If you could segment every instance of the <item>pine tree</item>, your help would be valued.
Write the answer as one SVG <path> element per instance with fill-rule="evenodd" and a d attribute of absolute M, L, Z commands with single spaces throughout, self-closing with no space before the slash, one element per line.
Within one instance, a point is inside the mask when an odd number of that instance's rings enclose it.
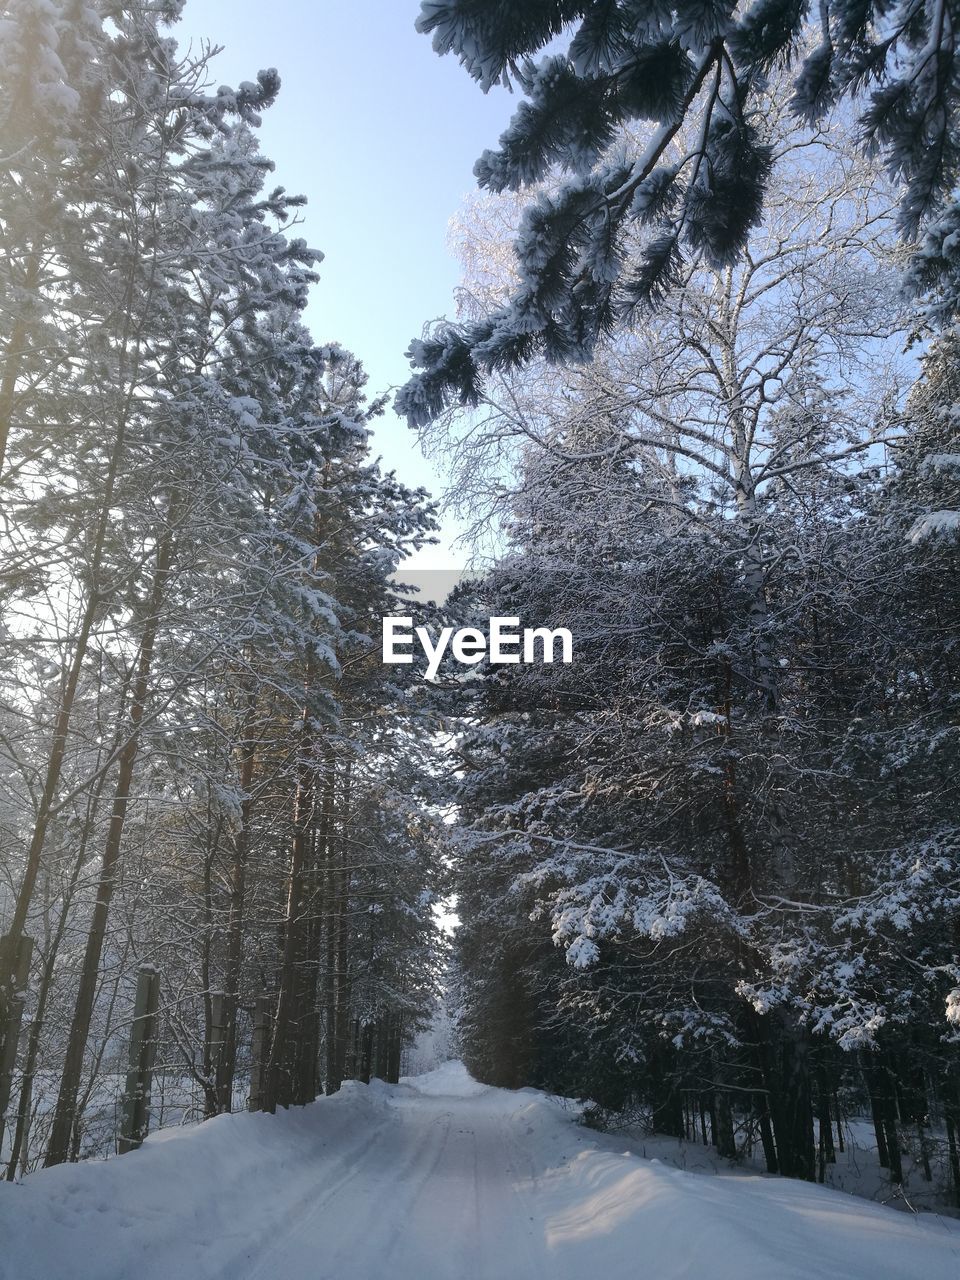
<path fill-rule="evenodd" d="M 410 362 L 419 369 L 399 395 L 398 406 L 414 426 L 426 425 L 452 403 L 476 405 L 485 375 L 525 364 L 539 354 L 559 364 L 587 360 L 600 339 L 640 308 L 654 305 L 677 286 L 687 260 L 723 269 L 740 259 L 751 231 L 761 221 L 775 154 L 766 124 L 770 91 L 784 95 L 798 121 L 836 125 L 835 107 L 853 102 L 864 150 L 879 158 L 900 189 L 899 223 L 908 240 L 924 228 L 926 237 L 913 274 L 920 289 L 934 290 L 937 313 L 949 317 L 956 305 L 957 210 L 952 193 L 957 171 L 960 69 L 938 6 L 834 4 L 817 15 L 793 0 L 758 0 L 749 6 L 682 4 L 666 10 L 634 3 L 540 3 L 533 5 L 426 0 L 417 23 L 440 54 L 453 53 L 485 91 L 499 83 L 516 83 L 525 96 L 495 151 L 484 152 L 474 168 L 479 184 L 492 192 L 527 190 L 554 173 L 566 178 L 530 201 L 515 240 L 519 279 L 507 304 L 466 325 L 443 325 L 409 347 Z M 647 125 L 623 144 L 623 126 Z M 562 50 L 534 59 L 539 50 L 562 42 Z M 784 64 L 791 68 L 789 81 L 771 75 Z"/>
<path fill-rule="evenodd" d="M 390 574 L 435 526 L 427 496 L 382 473 L 369 456 L 369 426 L 385 399 L 365 400 L 363 366 L 335 343 L 317 345 L 302 322 L 320 255 L 291 233 L 301 201 L 270 183 L 271 164 L 257 149 L 259 114 L 278 93 L 277 73 L 209 93 L 208 54 L 188 58 L 167 35 L 179 3 L 96 12 L 71 0 L 12 3 L 0 39 L 8 67 L 0 102 L 12 141 L 36 141 L 9 156 L 11 179 L 0 198 L 8 289 L 0 309 L 0 407 L 3 413 L 0 663 L 0 796 L 5 836 L 0 907 L 9 936 L 0 967 L 0 1023 L 10 1010 L 29 1019 L 12 1044 L 18 1059 L 8 1178 L 20 1170 L 113 1148 L 111 1080 L 116 1080 L 138 963 L 156 964 L 164 992 L 158 1066 L 195 1091 L 199 1117 L 232 1108 L 252 1064 L 245 1012 L 269 992 L 276 1005 L 269 1104 L 308 1100 L 359 1067 L 346 1049 L 361 1015 L 384 1042 L 374 1067 L 392 1074 L 434 995 L 440 943 L 431 905 L 444 886 L 431 819 L 430 753 L 409 744 L 437 727 L 436 708 L 378 665 L 379 618 L 399 605 Z M 18 941 L 28 934 L 38 940 L 28 989 L 13 983 Z M 370 938 L 380 962 L 367 972 L 359 959 Z M 383 928 L 355 926 L 370 904 Z M 323 995 L 332 992 L 333 1022 L 325 1027 Z M 369 842 L 369 866 L 352 855 Z"/>
<path fill-rule="evenodd" d="M 956 797 L 949 766 L 954 678 L 926 646 L 951 654 L 952 589 L 937 576 L 919 586 L 919 566 L 944 572 L 956 552 L 952 535 L 909 541 L 919 517 L 948 499 L 950 467 L 921 459 L 950 457 L 951 437 L 950 391 L 914 393 L 905 419 L 896 381 L 879 376 L 881 320 L 861 346 L 863 288 L 876 322 L 890 275 L 870 202 L 805 200 L 803 165 L 789 174 L 737 267 L 689 269 L 656 318 L 604 341 L 583 369 L 501 371 L 488 381 L 479 410 L 464 423 L 451 412 L 441 425 L 469 482 L 474 519 L 493 512 L 508 540 L 508 553 L 482 583 L 483 612 L 522 616 L 526 625 L 568 625 L 575 635 L 575 667 L 489 668 L 462 744 L 464 832 L 458 850 L 465 921 L 458 945 L 464 1050 L 478 1072 L 591 1096 L 612 1109 L 642 1102 L 656 1128 L 681 1135 L 693 1108 L 723 1155 L 736 1154 L 735 1126 L 761 1144 L 769 1171 L 822 1178 L 838 1081 L 874 1109 L 885 1158 L 896 1179 L 900 1135 L 895 1093 L 921 1126 L 931 1094 L 916 1081 L 927 1070 L 949 1109 L 954 1103 L 949 1050 L 940 1061 L 930 1041 L 950 1034 L 954 971 L 947 951 L 954 906 Z M 887 447 L 915 460 L 892 482 L 881 477 L 868 423 L 873 416 Z M 821 236 L 791 199 L 831 222 Z M 843 347 L 843 377 L 830 373 L 834 352 Z M 510 1056 L 521 1043 L 527 1051 L 516 1071 Z"/>

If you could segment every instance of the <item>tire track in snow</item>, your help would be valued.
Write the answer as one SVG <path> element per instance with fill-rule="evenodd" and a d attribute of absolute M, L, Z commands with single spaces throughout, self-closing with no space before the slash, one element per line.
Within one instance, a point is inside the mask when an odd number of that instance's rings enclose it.
<path fill-rule="evenodd" d="M 259 1280 L 264 1276 L 276 1277 L 276 1255 L 278 1246 L 295 1241 L 311 1229 L 335 1198 L 358 1179 L 368 1174 L 364 1160 L 389 1126 L 390 1120 L 386 1118 L 366 1132 L 362 1140 L 336 1155 L 336 1165 L 349 1160 L 353 1166 L 333 1183 L 329 1181 L 330 1165 L 324 1160 L 319 1165 L 315 1180 L 299 1191 L 292 1204 L 285 1197 L 271 1232 L 263 1234 L 257 1243 L 239 1250 L 224 1271 L 224 1276 L 235 1276 L 239 1280 Z M 249 1269 L 244 1265 L 253 1262 Z"/>

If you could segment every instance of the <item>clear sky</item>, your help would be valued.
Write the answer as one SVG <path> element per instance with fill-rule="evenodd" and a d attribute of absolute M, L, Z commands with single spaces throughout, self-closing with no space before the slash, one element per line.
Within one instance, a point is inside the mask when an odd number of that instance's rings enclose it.
<path fill-rule="evenodd" d="M 403 352 L 428 320 L 451 313 L 458 268 L 446 248 L 447 223 L 473 186 L 472 165 L 484 147 L 494 145 L 516 102 L 502 89 L 485 95 L 452 56 L 437 57 L 428 38 L 414 31 L 420 0 L 257 0 L 188 0 L 176 35 L 181 46 L 206 39 L 224 48 L 212 67 L 216 84 L 252 80 L 260 68 L 277 67 L 283 80 L 279 100 L 263 117 L 262 151 L 276 163 L 276 182 L 309 198 L 301 234 L 326 255 L 306 318 L 316 340 L 341 342 L 364 361 L 374 393 L 405 381 L 409 368 Z M 423 457 L 407 426 L 391 412 L 378 425 L 374 447 L 403 480 L 440 493 L 443 479 Z M 427 563 L 449 564 L 454 558 L 438 549 L 430 553 Z"/>

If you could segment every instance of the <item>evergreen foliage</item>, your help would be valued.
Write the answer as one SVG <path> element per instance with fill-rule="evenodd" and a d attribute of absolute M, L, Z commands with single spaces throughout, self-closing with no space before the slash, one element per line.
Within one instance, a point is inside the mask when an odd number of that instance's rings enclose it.
<path fill-rule="evenodd" d="M 823 1180 L 842 1114 L 873 1114 L 881 1159 L 898 1185 L 908 1149 L 957 1194 L 957 1146 L 957 707 L 956 339 L 951 333 L 933 346 L 908 396 L 896 363 L 911 316 L 898 295 L 885 197 L 841 133 L 814 144 L 780 112 L 767 120 L 776 153 L 764 216 L 735 265 L 685 264 L 656 315 L 641 312 L 598 344 L 588 364 L 560 370 L 541 360 L 488 377 L 476 413 L 447 412 L 424 438 L 444 447 L 475 529 L 494 519 L 503 538 L 495 563 L 464 601 L 465 609 L 573 631 L 574 665 L 489 666 L 472 683 L 475 704 L 459 743 L 461 831 L 454 833 L 461 927 L 455 940 L 463 1056 L 484 1080 L 530 1084 L 593 1100 L 608 1117 L 637 1114 L 657 1131 L 710 1141 L 728 1157 L 761 1150 L 769 1171 Z M 526 214 L 520 201 L 477 199 L 456 232 L 469 273 L 460 292 L 465 323 L 497 304 L 521 270 L 502 249 Z"/>
<path fill-rule="evenodd" d="M 453 53 L 484 90 L 513 83 L 525 94 L 496 150 L 484 152 L 474 167 L 479 186 L 494 192 L 526 190 L 556 172 L 570 176 L 560 195 L 540 194 L 533 200 L 515 241 L 520 280 L 511 299 L 471 326 L 443 325 L 431 340 L 413 342 L 408 353 L 416 372 L 397 397 L 398 408 L 420 428 L 453 403 L 475 407 L 484 375 L 543 356 L 558 363 L 589 359 L 598 341 L 637 307 L 655 306 L 677 283 L 685 257 L 721 268 L 736 262 L 761 217 L 773 163 L 765 103 L 772 73 L 787 65 L 791 79 L 776 81 L 797 119 L 815 125 L 828 120 L 835 105 L 851 100 L 859 117 L 860 145 L 879 160 L 899 188 L 899 226 L 905 238 L 922 238 L 910 272 L 914 286 L 928 296 L 930 315 L 947 321 L 957 312 L 956 187 L 960 154 L 960 77 L 950 4 L 835 2 L 816 10 L 800 0 L 759 0 L 747 5 L 693 1 L 667 7 L 622 0 L 514 6 L 491 0 L 426 0 L 417 23 L 439 54 Z M 651 122 L 624 150 L 611 146 L 623 128 Z M 674 159 L 670 149 L 684 124 L 687 140 Z"/>
<path fill-rule="evenodd" d="M 181 4 L 90 6 L 73 0 L 9 0 L 0 23 L 0 123 L 5 149 L 0 211 L 0 807 L 4 846 L 0 858 L 0 1041 L 12 1046 L 14 1073 L 3 1083 L 0 1135 L 8 1175 L 109 1148 L 137 967 L 150 962 L 160 971 L 162 1022 L 158 1075 L 174 1082 L 184 1112 L 208 1116 L 241 1104 L 254 1072 L 261 1072 L 260 1107 L 307 1101 L 351 1075 L 398 1075 L 401 1051 L 432 1011 L 444 947 L 432 909 L 446 882 L 434 832 L 431 752 L 409 752 L 410 738 L 429 738 L 439 722 L 431 705 L 378 663 L 380 616 L 400 607 L 391 575 L 436 527 L 430 503 L 370 459 L 369 430 L 385 399 L 367 400 L 362 364 L 336 343 L 317 344 L 302 319 L 322 256 L 294 233 L 301 200 L 275 184 L 256 129 L 280 90 L 276 71 L 210 92 L 210 53 L 182 54 L 167 31 Z M 266 999 L 272 1021 L 254 1064 L 252 1014 Z M 25 989 L 15 961 L 23 937 L 36 940 Z"/>

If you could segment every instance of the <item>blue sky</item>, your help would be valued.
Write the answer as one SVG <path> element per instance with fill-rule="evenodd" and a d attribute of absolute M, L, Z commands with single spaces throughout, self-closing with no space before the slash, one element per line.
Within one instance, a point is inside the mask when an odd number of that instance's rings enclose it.
<path fill-rule="evenodd" d="M 212 70 L 217 84 L 253 79 L 260 68 L 277 67 L 283 83 L 278 103 L 263 115 L 262 150 L 275 162 L 277 183 L 309 197 L 301 234 L 326 255 L 306 318 L 317 341 L 341 341 L 362 359 L 370 375 L 371 392 L 405 381 L 409 367 L 402 353 L 428 320 L 451 312 L 458 267 L 446 248 L 447 222 L 473 186 L 472 165 L 484 147 L 494 145 L 516 102 L 502 89 L 484 95 L 453 57 L 438 58 L 428 38 L 414 31 L 419 0 L 275 0 L 271 5 L 243 0 L 188 0 L 176 34 L 181 46 L 204 38 L 224 47 Z M 413 435 L 391 411 L 378 427 L 374 447 L 404 481 L 440 491 L 444 480 L 421 455 Z M 458 558 L 436 549 L 426 561 L 445 565 Z M 444 542 L 454 530 L 447 524 Z"/>

